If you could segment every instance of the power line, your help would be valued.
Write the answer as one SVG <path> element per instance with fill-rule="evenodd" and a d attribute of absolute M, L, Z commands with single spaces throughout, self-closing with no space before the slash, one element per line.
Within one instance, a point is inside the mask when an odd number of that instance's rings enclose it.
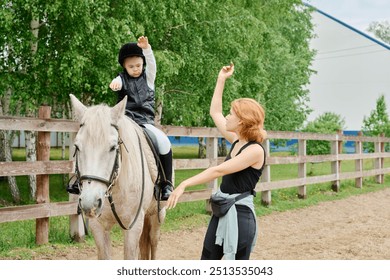
<path fill-rule="evenodd" d="M 330 51 L 318 53 L 318 55 L 326 54 L 331 53 L 342 52 L 344 51 L 357 49 L 366 48 L 370 47 L 377 46 L 377 44 L 373 44 L 369 45 L 362 46 L 347 48 L 341 49 Z"/>
<path fill-rule="evenodd" d="M 326 57 L 320 58 L 316 58 L 316 60 L 322 60 L 338 58 L 348 57 L 353 56 L 369 54 L 373 53 L 382 52 L 389 51 L 387 50 L 377 50 L 375 51 L 365 52 L 350 54 L 343 55 L 337 56 Z"/>

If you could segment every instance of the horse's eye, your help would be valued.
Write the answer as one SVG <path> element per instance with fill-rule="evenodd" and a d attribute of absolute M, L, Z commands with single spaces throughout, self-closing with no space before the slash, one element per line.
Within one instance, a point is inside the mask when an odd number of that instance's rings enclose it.
<path fill-rule="evenodd" d="M 112 147 L 111 145 L 110 152 L 111 152 L 115 151 L 117 147 L 117 145 L 113 145 Z"/>

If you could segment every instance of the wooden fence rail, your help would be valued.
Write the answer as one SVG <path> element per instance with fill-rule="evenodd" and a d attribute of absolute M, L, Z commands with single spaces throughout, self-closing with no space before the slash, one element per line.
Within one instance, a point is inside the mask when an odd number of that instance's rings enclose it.
<path fill-rule="evenodd" d="M 384 150 L 385 143 L 390 143 L 390 138 L 385 137 L 347 136 L 340 133 L 331 135 L 326 134 L 294 132 L 268 131 L 268 139 L 263 144 L 267 152 L 266 163 L 261 181 L 256 187 L 257 192 L 261 192 L 261 202 L 267 205 L 271 203 L 271 190 L 296 187 L 299 198 L 306 198 L 307 185 L 329 182 L 335 191 L 339 190 L 341 180 L 355 179 L 356 187 L 362 188 L 363 177 L 375 176 L 377 183 L 383 183 L 384 175 L 390 173 L 390 168 L 385 168 L 384 159 L 390 157 L 390 153 Z M 48 155 L 50 151 L 50 132 L 69 132 L 72 139 L 79 128 L 78 123 L 70 120 L 50 119 L 50 108 L 40 108 L 40 118 L 29 118 L 0 116 L 0 130 L 37 131 L 39 136 L 37 146 L 38 160 L 34 162 L 0 162 L 0 176 L 38 175 L 37 190 L 37 204 L 33 205 L 0 208 L 0 223 L 33 219 L 37 219 L 37 244 L 48 243 L 48 218 L 56 216 L 69 215 L 71 236 L 77 240 L 83 239 L 84 231 L 81 218 L 77 213 L 77 207 L 76 196 L 70 195 L 69 201 L 63 202 L 50 203 L 49 199 L 48 174 L 71 174 L 74 170 L 74 163 L 72 159 L 50 161 Z M 219 163 L 224 159 L 218 158 L 218 140 L 221 136 L 216 128 L 164 126 L 160 128 L 169 136 L 206 137 L 207 159 L 174 159 L 174 170 L 193 169 L 204 169 Z M 297 156 L 270 156 L 270 139 L 277 140 L 297 139 Z M 297 178 L 277 181 L 271 181 L 271 166 L 281 164 L 298 164 L 298 171 Z M 306 154 L 306 145 L 308 140 L 323 140 L 331 142 L 331 154 L 311 156 Z M 185 192 L 180 201 L 191 201 L 208 199 L 211 193 L 217 186 L 217 180 L 210 182 L 205 190 Z M 322 162 L 331 162 L 331 174 L 327 175 L 307 177 L 306 167 L 308 163 L 319 163 Z M 342 154 L 342 144 L 347 141 L 355 141 L 355 154 Z M 355 172 L 341 172 L 341 162 L 355 160 Z M 362 142 L 373 142 L 375 147 L 375 153 L 363 153 Z M 374 169 L 368 170 L 363 170 L 363 160 L 374 159 Z"/>

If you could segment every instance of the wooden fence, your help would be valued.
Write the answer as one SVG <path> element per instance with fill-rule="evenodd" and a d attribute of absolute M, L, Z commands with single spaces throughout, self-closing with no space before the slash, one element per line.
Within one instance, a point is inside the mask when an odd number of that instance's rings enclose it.
<path fill-rule="evenodd" d="M 271 190 L 296 187 L 299 198 L 306 198 L 308 185 L 329 182 L 334 192 L 339 190 L 341 180 L 354 179 L 357 188 L 361 188 L 363 184 L 363 178 L 375 176 L 377 183 L 383 183 L 385 174 L 390 173 L 390 168 L 384 167 L 384 159 L 390 157 L 390 153 L 384 150 L 385 143 L 390 142 L 390 138 L 381 137 L 347 136 L 340 133 L 332 135 L 327 134 L 268 131 L 268 139 L 263 143 L 267 153 L 266 163 L 261 180 L 256 187 L 256 191 L 260 192 L 262 203 L 267 205 L 271 203 Z M 80 126 L 75 121 L 50 118 L 50 107 L 42 106 L 39 111 L 39 118 L 28 118 L 0 116 L 0 130 L 38 131 L 37 162 L 0 162 L 0 176 L 10 176 L 37 175 L 37 196 L 35 205 L 31 205 L 0 208 L 0 223 L 32 219 L 36 219 L 36 244 L 44 244 L 48 242 L 48 222 L 50 217 L 66 215 L 70 217 L 70 235 L 77 240 L 82 240 L 84 236 L 84 230 L 81 218 L 77 213 L 77 196 L 69 195 L 69 201 L 63 202 L 50 203 L 49 196 L 49 174 L 71 174 L 74 170 L 74 164 L 73 159 L 49 161 L 50 147 L 50 132 L 67 132 L 74 136 Z M 216 128 L 164 126 L 160 128 L 169 136 L 206 137 L 207 155 L 206 159 L 174 159 L 174 170 L 191 169 L 203 169 L 217 164 L 223 160 L 217 156 L 218 146 L 218 140 L 221 136 Z M 270 139 L 280 139 L 284 140 L 297 139 L 297 156 L 270 156 Z M 298 164 L 297 178 L 277 181 L 271 181 L 271 166 L 282 164 Z M 323 140 L 331 142 L 331 154 L 311 156 L 306 154 L 306 145 L 308 140 Z M 213 189 L 217 189 L 217 180 L 210 182 L 205 190 L 185 192 L 180 201 L 191 201 L 208 199 Z M 331 174 L 327 175 L 308 177 L 306 170 L 309 163 L 331 162 Z M 345 141 L 355 141 L 355 154 L 342 154 L 342 146 Z M 348 160 L 355 160 L 355 170 L 351 172 L 341 172 L 341 163 Z M 373 142 L 375 147 L 375 153 L 363 153 L 363 142 Z M 363 160 L 374 159 L 374 169 L 363 170 Z"/>

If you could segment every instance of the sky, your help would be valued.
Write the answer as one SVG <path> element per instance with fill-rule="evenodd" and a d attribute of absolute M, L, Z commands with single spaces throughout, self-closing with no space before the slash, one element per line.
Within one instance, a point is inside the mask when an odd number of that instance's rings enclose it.
<path fill-rule="evenodd" d="M 369 34 L 367 31 L 369 24 L 374 21 L 383 21 L 385 20 L 390 21 L 390 0 L 305 0 L 303 1 L 338 19 L 346 23 L 359 30 Z"/>

